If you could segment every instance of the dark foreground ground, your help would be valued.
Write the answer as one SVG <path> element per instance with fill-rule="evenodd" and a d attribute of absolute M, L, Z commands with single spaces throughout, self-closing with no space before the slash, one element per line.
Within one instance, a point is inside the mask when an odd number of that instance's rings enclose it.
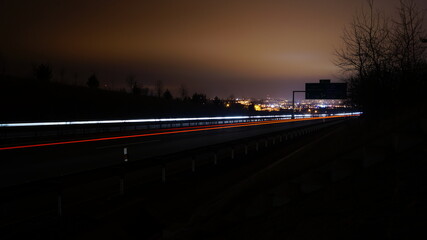
<path fill-rule="evenodd" d="M 419 239 L 426 236 L 427 218 L 427 138 L 427 117 L 419 117 L 369 123 L 362 120 L 351 121 L 298 140 L 288 141 L 265 150 L 260 154 L 252 153 L 250 158 L 241 158 L 232 162 L 222 161 L 218 166 L 207 166 L 193 174 L 187 173 L 168 178 L 166 184 L 152 184 L 133 188 L 122 197 L 116 197 L 64 210 L 64 217 L 60 219 L 53 217 L 27 223 L 20 232 L 13 231 L 7 237 L 28 236 L 34 239 L 232 239 Z"/>

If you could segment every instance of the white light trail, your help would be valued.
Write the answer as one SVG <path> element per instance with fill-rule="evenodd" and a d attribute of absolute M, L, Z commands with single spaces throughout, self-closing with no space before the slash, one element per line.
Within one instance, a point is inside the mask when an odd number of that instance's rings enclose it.
<path fill-rule="evenodd" d="M 69 121 L 47 122 L 42 122 L 8 123 L 0 123 L 0 128 L 15 127 L 25 127 L 48 126 L 85 125 L 112 124 L 139 123 L 151 123 L 174 122 L 197 121 L 210 121 L 215 120 L 219 121 L 224 120 L 235 120 L 272 118 L 291 119 L 292 115 L 288 114 L 289 115 L 278 115 L 256 116 L 233 116 L 211 117 L 184 118 L 175 118 L 143 119 L 112 120 L 104 120 L 82 121 Z M 327 114 L 296 114 L 295 117 L 300 119 L 302 118 L 321 117 L 332 116 L 355 115 L 361 115 L 363 112 L 353 112 L 351 113 Z"/>

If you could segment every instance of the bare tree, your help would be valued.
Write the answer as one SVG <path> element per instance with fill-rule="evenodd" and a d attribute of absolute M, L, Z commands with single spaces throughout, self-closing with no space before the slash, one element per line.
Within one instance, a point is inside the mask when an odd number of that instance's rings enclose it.
<path fill-rule="evenodd" d="M 424 35 L 423 27 L 424 13 L 420 11 L 416 4 L 413 0 L 400 0 L 400 5 L 398 9 L 398 19 L 394 23 L 393 34 L 392 38 L 393 42 L 394 58 L 394 62 L 397 68 L 404 76 L 417 70 L 422 63 L 425 56 L 425 49 L 422 45 L 422 39 Z"/>
<path fill-rule="evenodd" d="M 172 101 L 173 97 L 171 93 L 167 88 L 166 90 L 163 94 L 163 98 L 170 101 L 171 99 Z"/>
<path fill-rule="evenodd" d="M 191 100 L 193 103 L 200 104 L 205 104 L 207 103 L 207 99 L 205 94 L 200 93 L 200 94 L 196 92 L 196 93 L 193 94 Z"/>
<path fill-rule="evenodd" d="M 137 81 L 135 76 L 131 74 L 132 75 L 128 75 L 126 79 L 126 82 L 129 87 L 131 93 L 133 93 L 135 95 L 141 95 L 143 93 L 142 88 L 142 87 L 139 81 Z"/>
<path fill-rule="evenodd" d="M 388 22 L 385 16 L 375 9 L 373 0 L 368 0 L 368 9 L 361 9 L 354 17 L 350 25 L 345 28 L 342 38 L 343 42 L 343 48 L 335 50 L 336 59 L 335 64 L 347 73 L 356 74 L 361 78 L 365 78 L 374 72 L 378 73 L 386 68 L 387 60 L 390 55 L 390 32 Z"/>
<path fill-rule="evenodd" d="M 3 54 L 0 53 L 0 77 L 3 78 L 6 74 L 6 63 L 4 59 Z"/>
<path fill-rule="evenodd" d="M 180 87 L 180 91 L 181 99 L 184 100 L 188 98 L 188 91 L 185 85 L 181 85 Z"/>
<path fill-rule="evenodd" d="M 39 82 L 50 82 L 52 78 L 52 70 L 50 66 L 46 64 L 40 64 L 34 69 L 34 73 L 36 78 Z"/>
<path fill-rule="evenodd" d="M 367 0 L 368 8 L 362 10 L 355 15 L 350 25 L 345 28 L 342 38 L 343 47 L 335 51 L 336 59 L 335 64 L 348 74 L 348 80 L 350 88 L 350 95 L 354 103 L 362 107 L 367 112 L 380 112 L 384 113 L 393 112 L 399 105 L 399 97 L 410 96 L 417 89 L 424 89 L 420 85 L 423 78 L 423 71 L 425 64 L 425 49 L 422 45 L 423 27 L 422 28 L 423 15 L 413 0 L 400 0 L 397 19 L 389 19 L 379 11 L 375 9 L 373 0 Z"/>
<path fill-rule="evenodd" d="M 157 80 L 155 83 L 155 90 L 158 98 L 159 96 L 159 99 L 162 95 L 164 90 L 163 89 L 163 82 L 161 80 Z"/>
<path fill-rule="evenodd" d="M 128 86 L 131 92 L 132 92 L 133 89 L 136 83 L 135 76 L 131 74 L 127 76 L 126 79 L 126 83 Z"/>
<path fill-rule="evenodd" d="M 94 89 L 98 89 L 98 88 L 100 84 L 98 79 L 96 75 L 94 74 L 92 74 L 88 79 L 86 83 L 89 88 Z"/>
<path fill-rule="evenodd" d="M 65 79 L 66 71 L 64 67 L 63 66 L 60 70 L 59 74 L 60 78 L 60 81 L 61 83 L 65 83 Z"/>
<path fill-rule="evenodd" d="M 73 79 L 73 85 L 76 85 L 74 86 L 78 85 L 77 81 L 79 77 L 78 73 L 76 72 L 73 73 L 73 77 L 74 81 Z"/>

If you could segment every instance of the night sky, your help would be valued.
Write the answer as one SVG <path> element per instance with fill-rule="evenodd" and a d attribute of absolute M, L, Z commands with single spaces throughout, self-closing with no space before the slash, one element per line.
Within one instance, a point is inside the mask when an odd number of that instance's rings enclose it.
<path fill-rule="evenodd" d="M 191 91 L 203 92 L 211 96 L 226 97 L 233 93 L 236 97 L 264 97 L 268 94 L 274 97 L 290 97 L 292 90 L 302 90 L 305 82 L 315 82 L 322 78 L 330 78 L 335 81 L 340 78 L 339 69 L 332 64 L 334 48 L 340 47 L 343 28 L 365 1 L 343 0 L 240 0 L 234 1 L 226 0 L 204 1 L 199 0 L 157 1 L 125 0 L 0 0 L 0 58 L 4 72 L 11 74 L 31 75 L 31 66 L 38 63 L 49 63 L 57 74 L 63 68 L 64 79 L 69 82 L 76 81 L 84 82 L 92 71 L 96 73 L 103 84 L 113 88 L 124 88 L 126 75 L 133 74 L 146 86 L 152 86 L 155 80 L 162 80 L 166 87 L 175 91 L 182 83 Z M 394 12 L 399 0 L 377 0 L 375 5 L 388 13 Z M 417 0 L 417 4 L 423 9 L 427 9 L 427 1 Z"/>

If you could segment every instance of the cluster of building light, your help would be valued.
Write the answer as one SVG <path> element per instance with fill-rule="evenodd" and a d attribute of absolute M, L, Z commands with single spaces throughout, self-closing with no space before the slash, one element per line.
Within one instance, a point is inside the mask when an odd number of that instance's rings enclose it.
<path fill-rule="evenodd" d="M 255 110 L 260 111 L 270 111 L 268 112 L 276 111 L 280 111 L 281 109 L 281 107 L 279 105 L 275 104 L 260 104 L 256 105 Z"/>
<path fill-rule="evenodd" d="M 306 100 L 302 100 L 297 104 L 304 108 L 346 108 L 348 107 L 343 100 L 333 99 L 313 99 L 315 100 L 308 99 L 304 99 Z"/>
<path fill-rule="evenodd" d="M 236 103 L 246 106 L 250 106 L 252 104 L 251 100 L 247 99 L 236 99 Z"/>
<path fill-rule="evenodd" d="M 285 99 L 273 99 L 268 97 L 267 99 L 259 99 L 255 100 L 247 99 L 236 99 L 235 102 L 239 104 L 243 105 L 247 107 L 253 105 L 256 111 L 268 111 L 270 112 L 284 110 L 292 110 L 292 101 Z M 348 108 L 348 107 L 343 100 L 339 100 L 335 99 L 331 100 L 319 100 L 303 100 L 295 102 L 295 109 L 301 111 L 304 109 L 311 113 L 316 113 L 319 111 L 316 109 L 331 108 Z"/>

